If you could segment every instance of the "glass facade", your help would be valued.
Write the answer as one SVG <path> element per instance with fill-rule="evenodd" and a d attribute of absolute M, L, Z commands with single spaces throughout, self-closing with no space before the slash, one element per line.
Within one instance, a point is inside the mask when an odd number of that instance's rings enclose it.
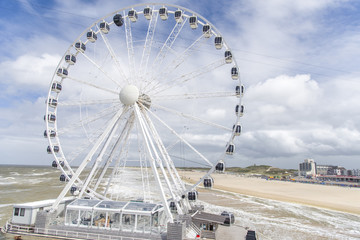
<path fill-rule="evenodd" d="M 159 226 L 165 225 L 165 217 L 162 205 L 142 202 L 125 202 L 83 199 L 78 199 L 67 206 L 65 224 L 71 226 L 94 228 L 100 228 L 133 232 L 159 232 L 163 229 Z"/>

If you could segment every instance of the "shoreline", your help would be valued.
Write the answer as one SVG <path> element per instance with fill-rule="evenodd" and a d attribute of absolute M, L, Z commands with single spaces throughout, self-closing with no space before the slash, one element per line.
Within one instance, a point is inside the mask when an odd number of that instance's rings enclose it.
<path fill-rule="evenodd" d="M 310 206 L 327 209 L 358 215 L 360 215 L 360 205 L 357 201 L 360 197 L 360 189 L 325 185 L 316 185 L 301 183 L 287 182 L 277 181 L 226 174 L 212 174 L 214 181 L 213 189 L 233 193 L 267 199 Z M 192 184 L 199 180 L 205 173 L 198 171 L 180 171 L 179 173 L 183 180 Z"/>

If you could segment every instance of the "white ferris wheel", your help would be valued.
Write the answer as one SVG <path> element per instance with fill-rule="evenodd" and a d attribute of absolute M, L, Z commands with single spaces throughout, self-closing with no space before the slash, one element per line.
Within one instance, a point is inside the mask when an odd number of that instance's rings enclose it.
<path fill-rule="evenodd" d="M 214 184 L 210 174 L 225 171 L 225 162 L 232 159 L 235 148 L 236 138 L 241 132 L 240 120 L 244 109 L 241 100 L 244 89 L 239 78 L 239 69 L 230 48 L 216 27 L 200 15 L 190 10 L 179 6 L 167 4 L 139 4 L 118 10 L 96 21 L 79 36 L 66 51 L 53 76 L 48 94 L 45 119 L 46 127 L 44 134 L 49 143 L 47 152 L 55 157 L 52 166 L 61 170 L 60 181 L 66 183 L 53 208 L 69 193 L 77 196 L 103 200 L 140 199 L 147 202 L 159 201 L 164 206 L 167 217 L 172 218 L 171 212 L 185 213 L 197 198 L 196 188 L 200 185 L 209 188 Z M 176 168 L 185 166 L 198 167 L 206 170 L 203 177 L 192 186 L 186 186 Z"/>

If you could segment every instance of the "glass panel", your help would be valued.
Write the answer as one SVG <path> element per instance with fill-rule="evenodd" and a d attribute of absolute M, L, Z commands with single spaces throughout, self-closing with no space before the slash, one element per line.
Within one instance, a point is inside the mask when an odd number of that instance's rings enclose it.
<path fill-rule="evenodd" d="M 78 218 L 79 210 L 67 210 L 66 215 L 66 223 L 64 224 L 69 225 L 78 225 Z"/>
<path fill-rule="evenodd" d="M 80 213 L 80 226 L 90 226 L 91 224 L 92 211 L 85 210 L 81 210 Z"/>
<path fill-rule="evenodd" d="M 110 212 L 108 213 L 109 215 L 109 225 L 111 229 L 120 229 L 120 213 L 114 213 Z"/>
<path fill-rule="evenodd" d="M 96 208 L 100 208 L 104 209 L 104 208 L 113 210 L 118 211 L 124 207 L 127 203 L 128 202 L 124 202 L 108 201 L 102 201 L 101 203 L 96 206 Z"/>
<path fill-rule="evenodd" d="M 138 215 L 137 218 L 137 226 L 136 230 L 144 232 L 149 232 L 150 230 L 150 218 L 151 220 L 150 216 L 148 216 Z"/>
<path fill-rule="evenodd" d="M 75 206 L 83 206 L 92 207 L 94 206 L 100 202 L 99 200 L 83 199 L 78 199 L 76 200 L 70 204 L 68 205 Z"/>
<path fill-rule="evenodd" d="M 19 216 L 19 208 L 15 208 L 14 212 L 14 216 Z"/>
<path fill-rule="evenodd" d="M 156 206 L 156 204 L 147 203 L 139 202 L 130 202 L 126 207 L 125 209 L 128 210 L 145 211 L 152 211 Z"/>
<path fill-rule="evenodd" d="M 20 216 L 24 216 L 25 214 L 25 208 L 21 208 L 20 211 Z"/>
<path fill-rule="evenodd" d="M 122 222 L 123 230 L 133 230 L 135 225 L 135 214 L 123 214 L 122 217 Z"/>

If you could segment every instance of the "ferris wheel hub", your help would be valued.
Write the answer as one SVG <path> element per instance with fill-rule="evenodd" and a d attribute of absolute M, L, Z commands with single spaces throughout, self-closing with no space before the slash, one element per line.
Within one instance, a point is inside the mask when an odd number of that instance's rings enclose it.
<path fill-rule="evenodd" d="M 120 92 L 119 97 L 120 101 L 125 105 L 132 105 L 138 100 L 139 96 L 139 91 L 137 87 L 133 85 L 126 85 Z"/>

